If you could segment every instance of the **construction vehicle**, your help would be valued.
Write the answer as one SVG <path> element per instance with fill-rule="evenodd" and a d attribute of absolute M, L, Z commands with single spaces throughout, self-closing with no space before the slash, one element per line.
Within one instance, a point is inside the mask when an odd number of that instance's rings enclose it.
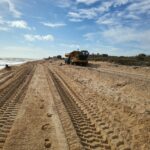
<path fill-rule="evenodd" d="M 72 51 L 71 53 L 65 54 L 66 59 L 65 57 L 65 63 L 67 64 L 80 65 L 85 66 L 88 64 L 88 60 L 89 52 L 87 50 L 84 50 L 80 51 Z"/>

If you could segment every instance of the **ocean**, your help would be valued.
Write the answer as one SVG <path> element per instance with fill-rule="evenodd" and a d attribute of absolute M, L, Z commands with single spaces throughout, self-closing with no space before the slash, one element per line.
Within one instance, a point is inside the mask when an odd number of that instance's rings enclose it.
<path fill-rule="evenodd" d="M 0 69 L 4 68 L 7 63 L 10 67 L 11 66 L 25 63 L 26 62 L 31 61 L 31 59 L 19 58 L 0 58 Z"/>

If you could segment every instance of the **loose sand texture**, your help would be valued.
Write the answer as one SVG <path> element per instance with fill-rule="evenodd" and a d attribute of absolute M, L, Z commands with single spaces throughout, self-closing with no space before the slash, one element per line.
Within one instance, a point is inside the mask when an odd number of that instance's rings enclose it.
<path fill-rule="evenodd" d="M 42 150 L 46 149 L 55 150 L 121 150 L 150 150 L 150 67 L 138 67 L 117 65 L 115 64 L 103 62 L 90 62 L 88 66 L 86 67 L 70 65 L 66 65 L 61 61 L 52 60 L 50 61 L 39 61 L 25 64 L 14 68 L 10 70 L 1 70 L 0 75 L 0 149 L 9 150 Z"/>
<path fill-rule="evenodd" d="M 54 63 L 54 69 L 58 71 L 59 74 L 66 76 L 66 80 L 68 83 L 70 79 L 70 84 L 79 95 L 85 99 L 87 99 L 89 104 L 95 103 L 95 107 L 97 106 L 100 112 L 101 118 L 102 118 L 115 130 L 116 134 L 121 136 L 127 143 L 133 149 L 149 149 L 150 137 L 150 131 L 149 133 L 150 125 L 150 76 L 149 71 L 150 73 L 150 68 L 146 67 L 139 67 L 137 72 L 133 67 L 121 66 L 117 66 L 117 70 L 114 64 L 100 62 L 95 64 L 100 65 L 94 68 L 95 62 L 91 62 L 90 67 L 82 67 L 67 65 L 61 65 Z"/>
<path fill-rule="evenodd" d="M 53 98 L 49 89 L 49 87 L 44 69 L 43 65 L 38 65 L 36 69 L 33 77 L 27 91 L 26 95 L 20 108 L 17 116 L 10 132 L 6 141 L 6 143 L 3 149 L 6 150 L 35 150 L 52 149 L 57 150 L 68 149 L 67 144 L 62 127 L 53 102 Z"/>

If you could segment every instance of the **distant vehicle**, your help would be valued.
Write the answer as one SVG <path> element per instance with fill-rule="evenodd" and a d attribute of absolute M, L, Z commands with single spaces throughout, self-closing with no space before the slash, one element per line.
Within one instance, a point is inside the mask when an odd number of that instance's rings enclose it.
<path fill-rule="evenodd" d="M 85 66 L 88 64 L 88 60 L 89 52 L 87 50 L 84 50 L 80 51 L 72 51 L 71 53 L 65 54 L 66 59 L 65 57 L 65 63 L 67 64 L 80 65 Z"/>

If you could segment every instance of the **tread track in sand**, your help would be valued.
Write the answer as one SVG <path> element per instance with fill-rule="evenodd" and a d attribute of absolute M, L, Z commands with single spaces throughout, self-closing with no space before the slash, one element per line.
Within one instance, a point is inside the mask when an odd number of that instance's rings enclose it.
<path fill-rule="evenodd" d="M 105 122 L 101 120 L 101 118 L 97 116 L 94 110 L 94 108 L 92 109 L 88 106 L 80 99 L 77 96 L 73 90 L 69 88 L 69 87 L 62 78 L 58 75 L 55 75 L 49 68 L 49 74 L 50 74 L 58 92 L 65 107 L 69 115 L 78 136 L 83 147 L 83 149 L 88 150 L 94 149 L 101 150 L 130 150 L 130 148 L 121 140 L 120 140 L 118 136 L 114 134 L 114 131 L 110 129 L 109 128 Z M 89 114 L 93 116 L 96 120 L 99 127 L 99 130 L 97 130 L 95 122 L 91 121 L 90 117 L 89 119 Z M 67 87 L 67 90 L 64 85 L 64 83 Z M 71 95 L 73 94 L 74 96 Z"/>
<path fill-rule="evenodd" d="M 11 83 L 0 91 L 0 149 L 3 149 L 4 144 L 8 134 L 12 126 L 18 111 L 20 104 L 21 104 L 30 81 L 32 77 L 35 70 L 35 68 L 33 65 L 29 65 L 26 69 L 26 67 L 22 69 L 22 68 L 16 73 L 15 78 Z"/>

